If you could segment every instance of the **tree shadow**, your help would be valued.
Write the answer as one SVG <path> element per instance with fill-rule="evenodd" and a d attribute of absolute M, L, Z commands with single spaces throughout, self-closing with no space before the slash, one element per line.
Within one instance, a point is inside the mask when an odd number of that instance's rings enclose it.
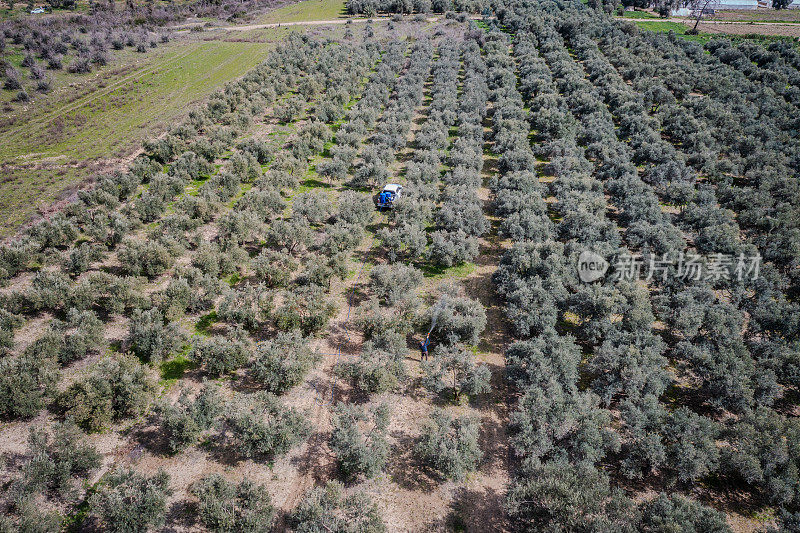
<path fill-rule="evenodd" d="M 479 466 L 479 470 L 485 474 L 490 475 L 496 471 L 501 471 L 507 468 L 510 450 L 506 428 L 502 422 L 486 416 L 481 418 L 481 422 L 478 439 L 480 448 L 484 453 L 482 460 Z"/>
<path fill-rule="evenodd" d="M 172 503 L 167 511 L 165 519 L 165 526 L 161 531 L 168 533 L 176 533 L 179 531 L 194 530 L 197 525 L 198 508 L 196 503 L 185 500 L 179 500 Z"/>
<path fill-rule="evenodd" d="M 491 488 L 481 491 L 463 487 L 456 490 L 451 506 L 451 510 L 447 518 L 447 530 L 472 532 L 509 531 L 510 527 L 504 507 L 504 496 Z"/>
<path fill-rule="evenodd" d="M 301 476 L 309 476 L 313 479 L 315 484 L 323 482 L 328 479 L 332 479 L 336 471 L 336 465 L 332 454 L 327 445 L 330 435 L 328 431 L 316 431 L 308 438 L 306 447 L 303 453 L 291 459 L 290 463 L 295 466 Z"/>
<path fill-rule="evenodd" d="M 208 439 L 201 444 L 201 447 L 217 462 L 226 467 L 235 467 L 247 458 L 242 453 L 239 446 L 228 437 L 228 429 L 224 424 L 219 432 L 211 435 Z"/>
<path fill-rule="evenodd" d="M 396 431 L 389 434 L 395 439 L 396 443 L 393 447 L 387 465 L 387 472 L 392 480 L 398 485 L 404 489 L 421 492 L 432 492 L 439 483 L 435 475 L 421 460 L 415 453 L 415 437 Z"/>
<path fill-rule="evenodd" d="M 168 440 L 162 429 L 157 422 L 156 418 L 151 416 L 146 422 L 146 425 L 133 429 L 132 438 L 140 444 L 130 452 L 132 459 L 137 460 L 136 455 L 141 455 L 141 448 L 145 449 L 155 456 L 166 457 L 173 455 L 169 449 Z"/>

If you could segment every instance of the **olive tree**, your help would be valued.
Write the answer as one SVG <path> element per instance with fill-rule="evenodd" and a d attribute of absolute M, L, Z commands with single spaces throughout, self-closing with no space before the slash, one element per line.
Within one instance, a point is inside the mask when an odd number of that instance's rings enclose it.
<path fill-rule="evenodd" d="M 156 389 L 156 381 L 147 368 L 140 364 L 133 356 L 104 356 L 87 374 L 76 381 L 57 397 L 57 404 L 63 415 L 88 431 L 99 431 L 107 428 L 114 422 L 126 417 L 136 416 L 144 412 Z"/>
<path fill-rule="evenodd" d="M 389 453 L 389 445 L 386 439 L 386 433 L 389 421 L 389 406 L 384 403 L 368 411 L 358 405 L 342 403 L 338 403 L 334 409 L 333 426 L 329 444 L 336 456 L 339 469 L 346 478 L 351 479 L 361 474 L 369 478 L 376 476 L 384 469 Z"/>
<path fill-rule="evenodd" d="M 287 407 L 272 393 L 260 392 L 246 397 L 239 397 L 224 416 L 225 421 L 232 431 L 231 439 L 236 449 L 245 457 L 263 457 L 272 458 L 284 454 L 310 434 L 311 428 L 304 414 L 292 408 Z"/>
<path fill-rule="evenodd" d="M 434 332 L 445 341 L 452 344 L 459 342 L 472 345 L 477 344 L 482 333 L 486 326 L 486 314 L 482 305 L 479 301 L 459 296 L 445 295 L 429 310 L 431 323 Z"/>
<path fill-rule="evenodd" d="M 377 505 L 363 492 L 356 492 L 346 497 L 343 484 L 336 481 L 329 481 L 326 485 L 313 488 L 309 491 L 291 514 L 289 520 L 295 532 L 302 533 L 347 533 L 351 532 L 368 533 L 384 533 L 386 528 Z"/>
<path fill-rule="evenodd" d="M 222 400 L 216 387 L 208 384 L 192 399 L 187 389 L 182 389 L 177 402 L 173 404 L 166 402 L 159 405 L 156 409 L 160 419 L 161 430 L 167 441 L 167 445 L 171 453 L 175 453 L 195 443 L 200 435 L 211 427 L 222 410 Z"/>
<path fill-rule="evenodd" d="M 144 275 L 152 278 L 165 272 L 173 263 L 174 259 L 170 251 L 159 242 L 150 240 L 143 242 L 130 239 L 121 244 L 118 254 L 119 260 L 123 267 L 124 271 L 128 274 L 136 276 L 140 275 Z"/>
<path fill-rule="evenodd" d="M 180 348 L 184 341 L 184 337 L 177 324 L 167 321 L 158 309 L 144 311 L 136 309 L 130 321 L 128 341 L 132 352 L 141 360 L 157 364 L 168 357 L 173 352 Z"/>
<path fill-rule="evenodd" d="M 474 355 L 461 347 L 453 345 L 441 345 L 435 349 L 430 359 L 421 362 L 421 367 L 423 374 L 423 386 L 432 392 L 438 394 L 447 389 L 452 390 L 454 399 L 458 400 L 461 394 L 475 395 L 488 393 L 491 388 L 490 383 L 491 373 L 485 364 L 475 364 Z"/>
<path fill-rule="evenodd" d="M 129 468 L 117 468 L 102 477 L 98 489 L 89 499 L 89 512 L 99 520 L 106 530 L 117 533 L 142 532 L 161 526 L 164 522 L 166 511 L 166 499 L 172 492 L 169 487 L 170 477 L 167 473 L 160 469 L 152 478 L 136 472 Z"/>
<path fill-rule="evenodd" d="M 475 470 L 482 456 L 478 440 L 480 423 L 474 418 L 466 415 L 455 418 L 444 410 L 436 408 L 424 423 L 421 436 L 415 447 L 415 451 L 427 465 L 444 478 L 455 480 L 462 480 L 467 473 Z"/>
<path fill-rule="evenodd" d="M 232 533 L 243 531 L 258 533 L 269 533 L 276 512 L 269 495 L 264 485 L 258 485 L 246 478 L 237 483 L 229 482 L 216 472 L 203 478 L 192 486 L 190 491 L 199 499 L 198 510 L 200 522 L 210 531 L 217 533 Z"/>
<path fill-rule="evenodd" d="M 9 312 L 4 309 L 0 308 L 0 357 L 7 355 L 8 351 L 13 348 L 14 342 L 14 329 L 19 328 L 24 323 L 24 319 L 20 316 Z"/>
<path fill-rule="evenodd" d="M 219 303 L 217 309 L 217 315 L 221 320 L 244 327 L 249 330 L 255 330 L 267 318 L 272 302 L 269 294 L 262 285 L 247 285 L 241 288 L 226 289 Z"/>
<path fill-rule="evenodd" d="M 399 300 L 406 297 L 416 289 L 422 281 L 422 273 L 413 267 L 400 264 L 394 264 L 390 265 L 377 265 L 370 272 L 370 288 L 375 296 L 377 296 L 382 303 L 389 305 L 393 305 Z"/>
<path fill-rule="evenodd" d="M 257 279 L 263 282 L 268 287 L 286 287 L 289 283 L 293 273 L 298 267 L 298 262 L 288 253 L 284 251 L 277 251 L 265 249 L 260 252 L 260 254 L 253 259 L 252 264 Z"/>
<path fill-rule="evenodd" d="M 356 360 L 339 362 L 335 370 L 338 376 L 350 381 L 355 388 L 365 393 L 381 393 L 394 389 L 406 376 L 406 371 L 403 354 L 386 351 L 375 346 L 371 341 L 366 341 L 361 353 Z"/>
<path fill-rule="evenodd" d="M 56 358 L 42 358 L 28 353 L 16 358 L 7 357 L 0 360 L 0 416 L 7 418 L 24 418 L 31 417 L 37 414 L 53 396 L 56 392 L 56 385 L 60 377 L 59 366 Z"/>
<path fill-rule="evenodd" d="M 691 531 L 715 533 L 727 533 L 731 531 L 724 514 L 711 508 L 678 495 L 669 495 L 662 493 L 654 499 L 641 504 L 641 522 L 638 530 L 647 533 L 653 533 L 671 530 Z"/>
<path fill-rule="evenodd" d="M 81 430 L 71 422 L 54 424 L 51 432 L 44 429 L 31 429 L 28 440 L 28 449 L 26 454 L 29 458 L 22 468 L 22 476 L 16 488 L 22 494 L 42 493 L 66 497 L 77 492 L 80 485 L 79 481 L 85 478 L 101 464 L 101 456 L 91 444 L 87 443 Z"/>
<path fill-rule="evenodd" d="M 287 331 L 298 329 L 305 335 L 317 333 L 326 327 L 336 310 L 335 304 L 327 297 L 323 288 L 317 285 L 308 285 L 308 286 L 296 288 L 286 293 L 283 302 L 275 310 L 272 315 L 276 325 L 280 330 Z"/>
<path fill-rule="evenodd" d="M 275 338 L 260 342 L 256 348 L 254 360 L 250 368 L 250 374 L 252 378 L 270 392 L 280 394 L 301 383 L 307 373 L 319 359 L 319 355 L 311 349 L 306 338 L 305 339 L 299 331 L 295 330 L 291 332 L 279 333 Z"/>
<path fill-rule="evenodd" d="M 229 330 L 229 338 L 217 335 L 202 339 L 195 345 L 190 354 L 191 359 L 204 368 L 211 376 L 220 376 L 233 372 L 246 364 L 249 358 L 251 346 L 248 337 L 243 330 L 237 328 Z"/>

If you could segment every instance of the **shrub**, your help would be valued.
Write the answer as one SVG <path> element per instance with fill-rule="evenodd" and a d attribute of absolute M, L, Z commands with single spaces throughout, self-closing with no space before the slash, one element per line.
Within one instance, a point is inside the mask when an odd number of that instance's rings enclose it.
<path fill-rule="evenodd" d="M 0 359 L 0 416 L 11 418 L 25 418 L 34 416 L 43 408 L 48 400 L 56 391 L 55 386 L 59 378 L 59 368 L 57 362 L 54 358 L 41 358 L 24 354 L 16 359 L 8 358 Z"/>
<path fill-rule="evenodd" d="M 481 460 L 482 454 L 478 444 L 479 424 L 477 420 L 468 416 L 454 418 L 446 412 L 437 408 L 432 413 L 430 417 L 424 424 L 421 437 L 415 447 L 415 451 L 425 463 L 446 479 L 461 480 L 467 472 L 475 470 L 477 463 Z"/>
<path fill-rule="evenodd" d="M 326 298 L 323 288 L 316 285 L 299 288 L 286 293 L 284 301 L 273 313 L 273 317 L 278 328 L 284 331 L 289 331 L 298 329 L 306 335 L 310 335 L 318 332 L 325 328 L 336 311 L 336 306 Z"/>
<path fill-rule="evenodd" d="M 448 268 L 474 259 L 478 254 L 478 242 L 476 238 L 466 234 L 462 229 L 453 232 L 441 231 L 437 231 L 431 234 L 431 242 L 429 248 L 429 258 L 434 265 Z"/>
<path fill-rule="evenodd" d="M 89 498 L 89 512 L 99 520 L 106 530 L 120 533 L 141 532 L 163 525 L 166 511 L 166 499 L 171 493 L 169 486 L 170 476 L 162 470 L 150 477 L 140 474 L 129 468 L 119 468 L 108 473 L 101 478 L 98 491 Z"/>
<path fill-rule="evenodd" d="M 215 419 L 222 413 L 222 400 L 216 388 L 211 385 L 205 385 L 199 394 L 192 400 L 187 389 L 182 389 L 176 404 L 165 403 L 158 407 L 158 411 L 161 421 L 161 430 L 167 440 L 167 444 L 171 453 L 176 453 L 196 442 L 202 432 L 210 429 Z"/>
<path fill-rule="evenodd" d="M 279 399 L 270 393 L 260 392 L 247 397 L 240 397 L 238 401 L 224 417 L 232 432 L 231 437 L 237 450 L 245 457 L 274 457 L 284 454 L 301 441 L 307 438 L 311 430 L 310 425 L 305 416 L 296 410 L 282 405 Z"/>
<path fill-rule="evenodd" d="M 389 445 L 386 439 L 386 433 L 389 422 L 389 409 L 387 404 L 382 404 L 369 412 L 358 405 L 340 403 L 336 405 L 332 422 L 333 428 L 330 440 L 330 446 L 336 456 L 339 468 L 346 478 L 353 478 L 360 474 L 364 474 L 368 478 L 372 478 L 384 470 L 389 451 Z"/>
<path fill-rule="evenodd" d="M 236 272 L 237 265 L 246 259 L 246 252 L 237 246 L 223 251 L 218 244 L 202 242 L 198 247 L 192 258 L 192 265 L 198 268 L 204 273 L 216 277 L 230 275 Z"/>
<path fill-rule="evenodd" d="M 355 531 L 362 533 L 382 533 L 386 531 L 386 527 L 381 517 L 378 506 L 372 502 L 366 494 L 358 492 L 345 497 L 343 485 L 336 481 L 330 481 L 324 486 L 314 488 L 306 494 L 304 498 L 290 516 L 290 521 L 295 531 L 308 533 L 322 531 L 340 532 Z"/>
<path fill-rule="evenodd" d="M 491 373 L 486 365 L 476 365 L 473 353 L 456 346 L 443 345 L 436 348 L 430 360 L 422 361 L 421 366 L 423 374 L 423 386 L 432 392 L 439 394 L 446 389 L 452 389 L 454 398 L 457 400 L 462 393 L 472 396 L 479 394 L 487 393 L 491 390 L 490 383 Z"/>
<path fill-rule="evenodd" d="M 103 343 L 103 325 L 93 311 L 80 311 L 73 308 L 68 311 L 66 322 L 54 320 L 51 326 L 53 333 L 58 339 L 59 350 L 57 354 L 60 363 L 64 364 L 84 357 L 90 352 L 98 349 Z M 41 339 L 48 343 L 49 339 Z"/>
<path fill-rule="evenodd" d="M 233 330 L 230 340 L 216 335 L 206 339 L 201 339 L 191 352 L 191 358 L 199 365 L 203 366 L 208 373 L 214 376 L 220 376 L 234 371 L 246 364 L 249 357 L 249 350 L 246 333 L 241 330 Z"/>
<path fill-rule="evenodd" d="M 373 343 L 368 341 L 364 345 L 361 353 L 357 360 L 341 362 L 336 366 L 336 373 L 344 379 L 348 379 L 356 389 L 368 393 L 382 393 L 394 389 L 406 375 L 406 371 L 403 354 L 391 353 L 375 347 Z"/>
<path fill-rule="evenodd" d="M 369 196 L 352 191 L 345 191 L 338 197 L 338 208 L 336 216 L 337 219 L 346 223 L 364 227 L 372 221 L 375 210 L 373 202 Z"/>
<path fill-rule="evenodd" d="M 73 423 L 56 423 L 51 434 L 44 429 L 30 429 L 27 455 L 29 459 L 22 468 L 22 475 L 19 488 L 24 495 L 42 492 L 49 494 L 54 493 L 64 497 L 79 489 L 78 479 L 87 477 L 90 472 L 101 465 L 101 456 L 94 447 L 86 442 L 82 432 Z"/>
<path fill-rule="evenodd" d="M 271 528 L 275 513 L 269 494 L 264 486 L 258 485 L 247 479 L 243 480 L 236 484 L 227 481 L 218 474 L 214 473 L 202 479 L 191 487 L 191 491 L 199 499 L 198 510 L 200 522 L 210 531 L 218 533 L 230 533 L 242 531 L 258 533 L 268 533 Z"/>
<path fill-rule="evenodd" d="M 421 272 L 413 267 L 400 264 L 395 264 L 391 265 L 378 265 L 373 268 L 370 273 L 370 287 L 374 295 L 378 297 L 382 303 L 389 305 L 393 305 L 401 299 L 408 297 L 419 285 L 422 281 L 423 277 Z"/>
<path fill-rule="evenodd" d="M 240 289 L 230 289 L 225 291 L 217 309 L 218 317 L 224 321 L 239 325 L 250 330 L 258 328 L 261 322 L 269 316 L 269 311 L 272 303 L 270 294 L 261 286 L 248 285 Z"/>
<path fill-rule="evenodd" d="M 99 431 L 108 427 L 113 422 L 126 417 L 136 416 L 144 412 L 156 389 L 156 380 L 133 356 L 117 356 L 107 356 L 96 363 L 89 373 L 72 384 L 57 399 L 57 404 L 63 415 L 88 431 Z"/>
<path fill-rule="evenodd" d="M 13 348 L 14 342 L 14 329 L 18 328 L 23 325 L 24 319 L 20 316 L 10 313 L 4 309 L 0 308 L 0 358 L 4 357 L 8 352 L 9 349 Z"/>
<path fill-rule="evenodd" d="M 636 515 L 620 493 L 611 492 L 608 477 L 591 465 L 583 463 L 572 465 L 567 462 L 552 461 L 527 470 L 512 483 L 506 498 L 506 509 L 520 531 L 538 531 L 532 525 L 547 531 L 637 531 L 631 527 L 636 524 Z M 614 528 L 606 522 L 610 519 L 615 521 Z"/>
<path fill-rule="evenodd" d="M 330 197 L 322 191 L 313 191 L 297 195 L 294 199 L 292 205 L 292 216 L 295 218 L 300 217 L 305 219 L 311 224 L 320 224 L 326 220 L 331 214 Z"/>
<path fill-rule="evenodd" d="M 642 520 L 638 530 L 644 533 L 651 533 L 667 531 L 693 531 L 713 533 L 727 533 L 731 530 L 726 521 L 725 515 L 713 509 L 687 499 L 679 495 L 668 495 L 661 493 L 658 497 L 641 505 Z"/>
<path fill-rule="evenodd" d="M 137 309 L 132 316 L 129 326 L 129 335 L 128 339 L 132 352 L 142 361 L 158 364 L 172 353 L 180 348 L 185 339 L 177 324 L 168 322 L 157 308 L 145 311 Z"/>
<path fill-rule="evenodd" d="M 298 263 L 289 253 L 270 250 L 262 250 L 260 254 L 253 259 L 253 266 L 257 279 L 264 282 L 267 287 L 275 288 L 278 287 L 285 287 L 289 284 L 292 274 L 298 267 Z"/>
<path fill-rule="evenodd" d="M 299 331 L 293 331 L 289 333 L 279 333 L 275 338 L 259 343 L 250 371 L 252 378 L 271 392 L 280 394 L 288 390 L 301 382 L 307 373 L 320 358 L 310 347 Z"/>
<path fill-rule="evenodd" d="M 434 330 L 442 339 L 451 344 L 459 342 L 472 345 L 477 344 L 480 336 L 486 325 L 486 314 L 482 304 L 478 301 L 463 297 L 444 295 L 430 310 L 431 322 Z"/>
<path fill-rule="evenodd" d="M 144 242 L 130 239 L 123 242 L 118 253 L 119 260 L 122 265 L 123 269 L 127 274 L 136 276 L 143 275 L 150 277 L 154 277 L 164 273 L 173 263 L 173 257 L 169 250 L 159 242 L 149 240 Z"/>

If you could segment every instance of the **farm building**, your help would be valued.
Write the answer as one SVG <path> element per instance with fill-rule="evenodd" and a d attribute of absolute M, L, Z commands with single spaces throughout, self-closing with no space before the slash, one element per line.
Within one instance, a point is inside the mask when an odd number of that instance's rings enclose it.
<path fill-rule="evenodd" d="M 759 8 L 759 4 L 758 0 L 720 0 L 718 1 L 712 1 L 708 6 L 709 9 L 718 10 L 755 10 Z"/>

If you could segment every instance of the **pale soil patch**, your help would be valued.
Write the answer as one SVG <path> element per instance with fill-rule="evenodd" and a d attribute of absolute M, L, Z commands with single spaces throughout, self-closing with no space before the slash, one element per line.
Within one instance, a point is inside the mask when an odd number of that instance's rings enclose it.
<path fill-rule="evenodd" d="M 800 24 L 794 23 L 752 23 L 720 22 L 716 23 L 710 22 L 701 22 L 696 28 L 703 33 L 742 35 L 752 34 L 778 36 L 800 37 Z M 676 20 L 691 27 L 695 26 L 693 21 Z"/>

